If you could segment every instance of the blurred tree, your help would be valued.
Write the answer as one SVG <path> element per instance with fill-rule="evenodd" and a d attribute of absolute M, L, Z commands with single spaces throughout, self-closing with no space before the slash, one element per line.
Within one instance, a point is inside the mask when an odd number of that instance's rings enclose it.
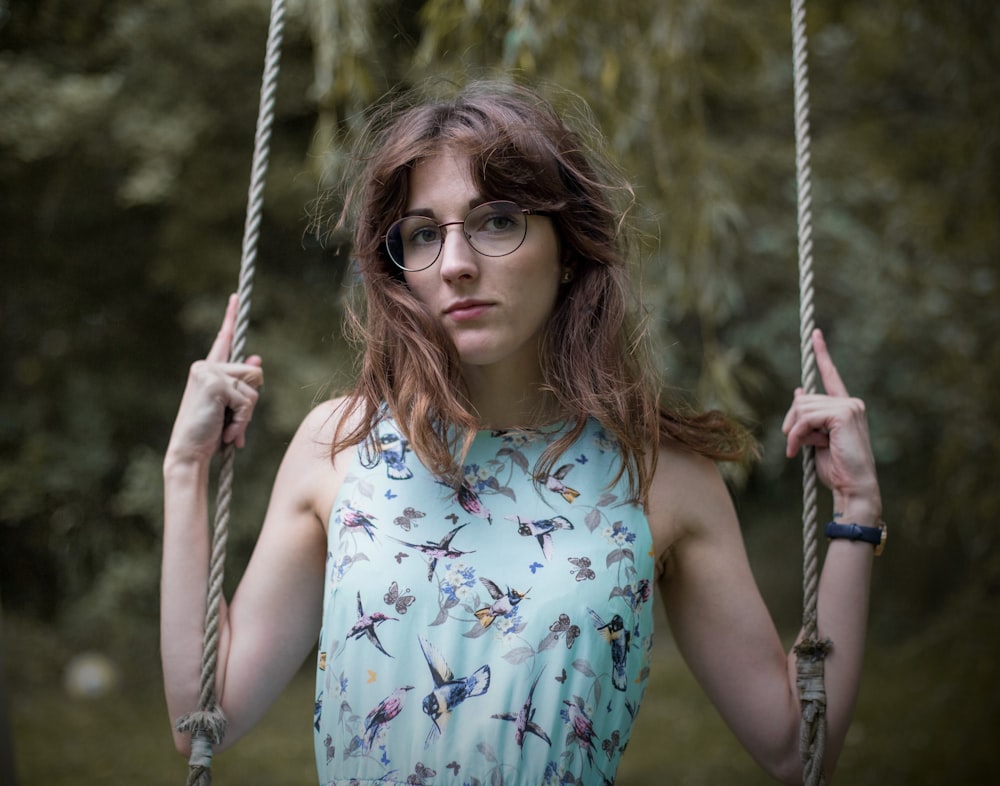
<path fill-rule="evenodd" d="M 267 17 L 266 0 L 181 4 L 160 0 L 10 0 L 0 6 L 0 254 L 4 260 L 0 318 L 0 582 L 9 607 L 66 613 L 93 636 L 114 613 L 155 620 L 160 463 L 188 362 L 204 353 L 235 278 Z M 461 83 L 471 76 L 495 75 L 581 93 L 636 188 L 644 299 L 669 385 L 759 423 L 766 459 L 750 481 L 748 497 L 781 504 L 789 527 L 798 469 L 783 462 L 778 422 L 798 373 L 788 5 L 717 0 L 694 3 L 587 3 L 576 0 L 290 0 L 251 345 L 268 363 L 268 387 L 249 447 L 238 463 L 233 577 L 250 549 L 281 447 L 309 404 L 350 372 L 338 337 L 338 291 L 347 259 L 311 236 L 304 206 L 343 173 L 345 150 L 372 100 L 430 77 Z M 1000 576 L 991 521 L 1000 513 L 1000 494 L 986 469 L 1000 441 L 994 398 L 1000 367 L 991 337 L 997 330 L 998 83 L 993 77 L 1000 43 L 1000 6 L 983 1 L 843 1 L 810 8 L 819 315 L 853 391 L 869 402 L 898 559 L 884 559 L 879 580 L 903 585 L 878 602 L 905 629 L 972 574 L 980 596 L 994 591 Z M 552 87 L 568 113 L 585 111 Z"/>

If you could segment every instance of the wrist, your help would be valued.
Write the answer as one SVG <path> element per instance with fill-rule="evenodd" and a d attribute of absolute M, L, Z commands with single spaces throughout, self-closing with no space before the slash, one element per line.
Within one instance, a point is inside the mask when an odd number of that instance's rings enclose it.
<path fill-rule="evenodd" d="M 829 540 L 843 540 L 854 542 L 866 543 L 874 547 L 874 556 L 880 556 L 885 547 L 887 539 L 887 527 L 881 519 L 877 519 L 872 527 L 849 520 L 845 521 L 836 518 L 825 525 L 824 534 Z"/>
<path fill-rule="evenodd" d="M 207 478 L 211 463 L 211 458 L 172 450 L 168 448 L 163 464 L 163 475 L 165 483 L 173 480 L 186 481 L 194 479 Z"/>
<path fill-rule="evenodd" d="M 881 497 L 876 493 L 866 495 L 857 495 L 835 494 L 833 501 L 833 520 L 842 523 L 854 522 L 864 526 L 875 526 L 882 516 L 882 508 Z"/>

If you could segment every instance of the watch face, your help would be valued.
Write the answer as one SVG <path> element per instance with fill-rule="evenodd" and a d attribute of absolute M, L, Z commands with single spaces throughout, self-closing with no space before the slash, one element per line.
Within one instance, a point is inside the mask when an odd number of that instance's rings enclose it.
<path fill-rule="evenodd" d="M 887 540 L 887 529 L 886 524 L 879 522 L 880 537 L 879 541 L 876 545 L 875 550 L 875 556 L 880 556 L 884 550 Z"/>

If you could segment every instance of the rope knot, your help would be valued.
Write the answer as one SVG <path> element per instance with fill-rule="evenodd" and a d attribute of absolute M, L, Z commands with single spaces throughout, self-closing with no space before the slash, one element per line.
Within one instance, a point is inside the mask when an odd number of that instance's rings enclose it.
<path fill-rule="evenodd" d="M 795 646 L 794 650 L 797 656 L 797 683 L 800 700 L 806 709 L 814 704 L 826 706 L 826 697 L 824 683 L 824 662 L 825 658 L 832 648 L 832 643 L 829 639 L 819 640 L 805 639 Z M 817 711 L 813 709 L 810 714 Z"/>
<path fill-rule="evenodd" d="M 185 714 L 175 724 L 176 730 L 191 733 L 191 753 L 189 759 L 189 770 L 187 786 L 208 786 L 211 782 L 211 764 L 213 753 L 213 746 L 221 743 L 225 735 L 227 720 L 218 704 L 213 703 L 209 708 Z"/>
<path fill-rule="evenodd" d="M 178 731 L 191 733 L 193 738 L 197 736 L 205 739 L 214 745 L 220 744 L 224 737 L 227 724 L 227 719 L 218 704 L 213 704 L 207 708 L 189 713 L 183 716 L 176 722 L 175 727 Z"/>

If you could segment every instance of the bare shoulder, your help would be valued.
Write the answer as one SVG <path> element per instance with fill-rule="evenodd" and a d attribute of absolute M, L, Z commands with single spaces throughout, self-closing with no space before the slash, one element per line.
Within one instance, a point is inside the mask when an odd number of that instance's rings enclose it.
<path fill-rule="evenodd" d="M 279 483 L 287 483 L 302 505 L 309 507 L 325 528 L 329 515 L 349 465 L 349 450 L 342 450 L 337 453 L 332 453 L 332 447 L 341 426 L 350 426 L 357 415 L 349 406 L 346 398 L 337 398 L 321 402 L 307 414 L 300 425 L 286 452 L 279 475 Z"/>
<path fill-rule="evenodd" d="M 686 542 L 711 534 L 712 530 L 730 526 L 735 517 L 728 489 L 716 464 L 710 459 L 675 445 L 665 443 L 660 449 L 656 471 L 650 490 L 647 514 L 657 556 L 657 572 L 659 578 L 669 570 L 671 555 Z"/>

